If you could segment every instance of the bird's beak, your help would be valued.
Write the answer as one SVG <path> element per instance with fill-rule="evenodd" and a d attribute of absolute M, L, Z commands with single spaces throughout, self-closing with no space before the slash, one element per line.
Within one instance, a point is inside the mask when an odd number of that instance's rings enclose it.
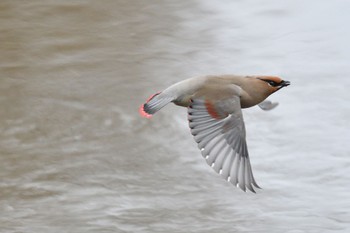
<path fill-rule="evenodd" d="M 283 81 L 279 84 L 279 88 L 277 89 L 281 89 L 282 88 L 290 85 L 290 81 L 281 80 Z"/>

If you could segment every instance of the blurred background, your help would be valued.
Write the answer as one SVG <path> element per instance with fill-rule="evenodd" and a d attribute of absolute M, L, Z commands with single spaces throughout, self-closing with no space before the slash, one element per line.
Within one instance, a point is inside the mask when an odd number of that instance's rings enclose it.
<path fill-rule="evenodd" d="M 186 1 L 137 0 L 69 1 L 19 1 L 1 0 L 0 6 L 0 232 L 200 232 L 287 232 L 291 233 L 312 232 L 350 232 L 350 148 L 349 144 L 350 94 L 349 89 L 350 57 L 350 1 L 343 0 L 231 1 L 190 0 Z M 263 189 L 256 194 L 242 192 L 224 180 L 207 165 L 191 135 L 187 125 L 186 109 L 172 105 L 165 108 L 150 120 L 138 116 L 138 108 L 150 95 L 186 78 L 207 74 L 277 75 L 293 84 L 272 96 L 270 100 L 280 102 L 279 106 L 271 112 L 264 112 L 256 107 L 244 111 L 251 161 L 256 180 Z"/>

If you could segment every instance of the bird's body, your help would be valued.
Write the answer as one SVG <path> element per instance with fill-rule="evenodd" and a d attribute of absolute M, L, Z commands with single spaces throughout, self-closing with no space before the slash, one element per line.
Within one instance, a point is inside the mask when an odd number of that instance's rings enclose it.
<path fill-rule="evenodd" d="M 213 167 L 215 171 L 219 173 L 226 179 L 232 183 L 239 186 L 244 191 L 248 189 L 255 193 L 253 186 L 258 187 L 254 179 L 251 168 L 249 158 L 245 137 L 245 128 L 241 108 L 247 108 L 258 104 L 263 110 L 268 110 L 276 106 L 268 101 L 263 102 L 268 96 L 283 87 L 289 85 L 289 81 L 284 81 L 277 77 L 269 76 L 252 76 L 222 75 L 220 76 L 208 76 L 191 78 L 177 83 L 158 93 L 150 97 L 145 104 L 140 107 L 139 111 L 141 115 L 148 118 L 167 104 L 172 102 L 180 106 L 187 107 L 189 124 L 192 133 L 196 142 L 208 164 Z"/>

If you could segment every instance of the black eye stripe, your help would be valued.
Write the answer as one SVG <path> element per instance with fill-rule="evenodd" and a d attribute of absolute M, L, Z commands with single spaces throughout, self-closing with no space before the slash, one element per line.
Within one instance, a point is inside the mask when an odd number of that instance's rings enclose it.
<path fill-rule="evenodd" d="M 283 85 L 284 83 L 284 81 L 282 80 L 278 83 L 270 79 L 268 79 L 258 78 L 258 79 L 267 83 L 271 86 L 274 87 L 279 87 Z"/>
<path fill-rule="evenodd" d="M 269 84 L 273 86 L 276 86 L 278 84 L 276 82 L 272 81 L 268 81 Z"/>
<path fill-rule="evenodd" d="M 260 79 L 266 82 L 270 85 L 274 87 L 276 87 L 280 85 L 280 83 L 278 83 L 272 80 Z"/>

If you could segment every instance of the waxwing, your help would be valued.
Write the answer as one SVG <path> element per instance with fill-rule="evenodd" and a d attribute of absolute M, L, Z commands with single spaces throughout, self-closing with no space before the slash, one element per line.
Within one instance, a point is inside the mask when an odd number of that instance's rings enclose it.
<path fill-rule="evenodd" d="M 273 103 L 265 99 L 270 95 L 284 87 L 290 85 L 290 81 L 285 81 L 278 77 L 272 76 L 249 76 L 227 75 L 220 75 L 218 76 L 205 76 L 192 78 L 176 83 L 168 88 L 151 96 L 139 109 L 139 113 L 144 117 L 149 118 L 167 104 L 172 102 L 180 106 L 187 107 L 189 126 L 194 139 L 197 143 L 202 155 L 210 166 L 226 180 L 240 188 L 244 191 L 249 190 L 255 193 L 254 187 L 260 188 L 254 178 L 247 148 L 245 127 L 241 108 L 251 107 L 257 105 L 264 110 L 270 110 L 277 106 L 277 103 Z"/>

